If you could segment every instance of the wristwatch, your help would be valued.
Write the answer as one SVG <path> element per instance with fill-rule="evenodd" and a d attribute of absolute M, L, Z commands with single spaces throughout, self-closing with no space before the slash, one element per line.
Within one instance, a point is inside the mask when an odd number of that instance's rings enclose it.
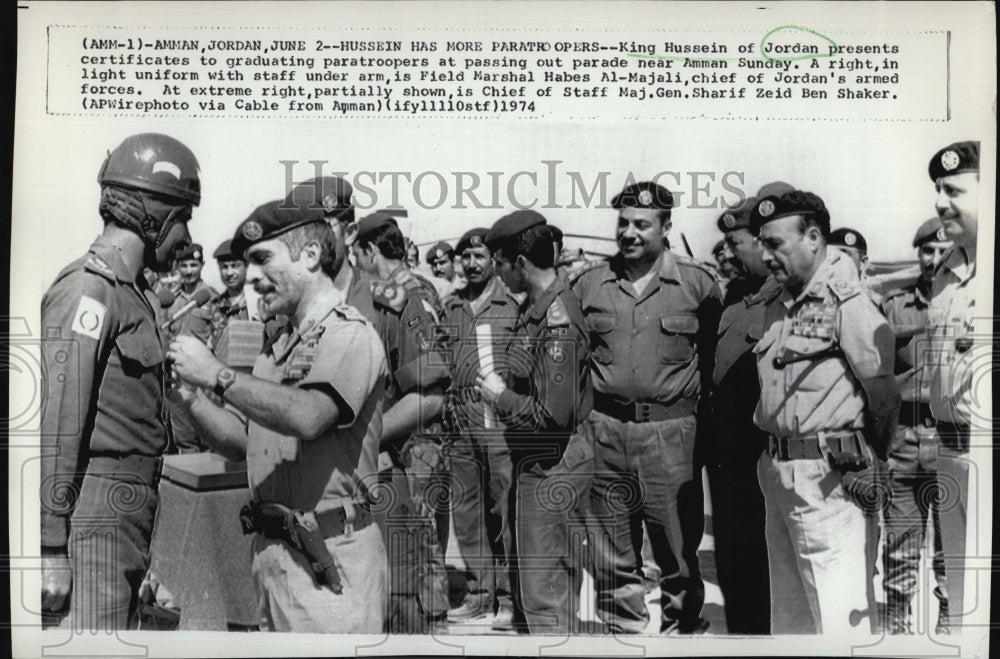
<path fill-rule="evenodd" d="M 237 374 L 232 368 L 225 367 L 218 372 L 216 379 L 216 383 L 213 389 L 213 393 L 220 398 L 223 398 L 225 392 L 235 381 Z"/>

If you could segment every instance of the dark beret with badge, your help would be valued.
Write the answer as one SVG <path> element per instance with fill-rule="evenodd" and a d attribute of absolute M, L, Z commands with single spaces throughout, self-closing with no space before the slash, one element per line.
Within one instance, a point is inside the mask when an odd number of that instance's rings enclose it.
<path fill-rule="evenodd" d="M 772 221 L 789 216 L 801 216 L 815 221 L 822 227 L 824 234 L 828 234 L 830 217 L 823 200 L 818 196 L 809 192 L 795 190 L 775 196 L 771 195 L 759 199 L 753 207 L 750 216 L 749 227 L 752 234 L 758 235 L 762 226 Z"/>
<path fill-rule="evenodd" d="M 451 259 L 454 255 L 455 251 L 447 242 L 441 241 L 432 247 L 425 256 L 427 264 L 431 264 L 439 258 L 444 257 Z"/>
<path fill-rule="evenodd" d="M 185 246 L 175 254 L 175 260 L 177 261 L 192 260 L 203 261 L 203 247 L 199 244 L 193 243 Z"/>
<path fill-rule="evenodd" d="M 950 240 L 946 232 L 943 224 L 940 218 L 936 216 L 927 220 L 918 228 L 913 241 L 913 247 L 918 248 L 924 244 L 931 241 L 946 242 Z"/>
<path fill-rule="evenodd" d="M 322 208 L 315 207 L 311 208 L 305 205 L 297 207 L 286 205 L 287 199 L 268 202 L 256 208 L 237 228 L 231 242 L 231 253 L 245 257 L 246 251 L 253 244 L 274 238 L 293 229 L 315 222 L 326 223 L 326 217 Z"/>
<path fill-rule="evenodd" d="M 456 246 L 456 253 L 460 255 L 468 248 L 473 247 L 473 248 L 486 246 L 486 237 L 489 233 L 489 229 L 482 227 L 477 227 L 469 230 L 462 235 Z"/>
<path fill-rule="evenodd" d="M 861 233 L 849 228 L 841 228 L 832 232 L 828 241 L 828 244 L 856 249 L 863 253 L 867 253 L 867 242 Z"/>
<path fill-rule="evenodd" d="M 244 260 L 242 254 L 238 255 L 232 251 L 232 239 L 227 239 L 220 244 L 213 253 L 214 258 L 219 261 L 227 261 Z"/>
<path fill-rule="evenodd" d="M 485 240 L 490 249 L 494 251 L 505 242 L 532 227 L 546 224 L 546 219 L 538 212 L 531 210 L 519 210 L 502 217 L 490 228 Z"/>
<path fill-rule="evenodd" d="M 743 228 L 748 228 L 750 213 L 754 206 L 757 200 L 757 196 L 752 196 L 745 199 L 742 203 L 727 209 L 720 216 L 717 221 L 718 229 L 724 233 L 728 233 Z"/>
<path fill-rule="evenodd" d="M 358 221 L 356 235 L 358 241 L 367 243 L 378 230 L 388 226 L 399 227 L 394 217 L 384 212 L 379 211 L 366 216 Z"/>
<path fill-rule="evenodd" d="M 320 209 L 327 218 L 350 222 L 354 220 L 352 199 L 353 189 L 349 182 L 339 177 L 327 176 L 309 180 L 294 187 L 285 200 L 285 206 L 296 207 L 303 210 L 308 209 L 312 210 Z"/>
<path fill-rule="evenodd" d="M 979 172 L 980 141 L 964 141 L 954 143 L 940 150 L 931 158 L 928 168 L 930 179 L 935 182 L 940 178 L 967 172 Z"/>
<path fill-rule="evenodd" d="M 612 199 L 611 206 L 618 210 L 629 207 L 654 209 L 669 212 L 674 206 L 673 194 L 665 188 L 653 182 L 640 182 L 628 186 Z"/>

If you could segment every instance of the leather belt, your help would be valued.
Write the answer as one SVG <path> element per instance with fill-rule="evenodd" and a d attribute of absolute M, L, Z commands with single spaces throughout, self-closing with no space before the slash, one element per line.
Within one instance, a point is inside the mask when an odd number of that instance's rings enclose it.
<path fill-rule="evenodd" d="M 343 534 L 348 527 L 346 508 L 341 507 L 314 513 L 321 534 L 325 538 L 335 537 Z M 355 517 L 350 526 L 352 531 L 358 531 L 370 525 L 374 521 L 369 509 L 354 505 Z"/>
<path fill-rule="evenodd" d="M 957 452 L 965 453 L 969 452 L 970 426 L 966 425 L 960 425 L 949 422 L 941 421 L 937 421 L 936 426 L 939 438 L 940 445 L 948 448 Z"/>
<path fill-rule="evenodd" d="M 90 455 L 87 472 L 107 477 L 123 477 L 128 476 L 136 478 L 153 487 L 157 487 L 162 471 L 163 460 L 161 456 L 148 456 L 136 454 L 121 455 L 107 454 Z"/>
<path fill-rule="evenodd" d="M 921 426 L 929 428 L 934 427 L 935 423 L 928 403 L 909 401 L 903 400 L 900 405 L 899 415 L 898 419 L 900 424 L 905 426 L 914 427 Z"/>
<path fill-rule="evenodd" d="M 821 432 L 813 435 L 791 437 L 769 436 L 768 454 L 782 461 L 804 459 L 824 459 L 826 451 L 864 456 L 865 441 L 860 430 L 842 430 L 838 431 Z"/>
<path fill-rule="evenodd" d="M 634 401 L 595 392 L 594 397 L 594 409 L 601 413 L 625 422 L 634 422 L 638 423 L 660 421 L 693 416 L 696 412 L 697 400 L 689 398 L 680 399 L 671 404 L 665 404 L 653 402 Z"/>

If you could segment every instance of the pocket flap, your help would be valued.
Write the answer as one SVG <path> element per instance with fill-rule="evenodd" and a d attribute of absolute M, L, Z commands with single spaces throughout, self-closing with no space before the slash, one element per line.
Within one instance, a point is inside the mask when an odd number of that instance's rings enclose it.
<path fill-rule="evenodd" d="M 154 335 L 148 336 L 133 332 L 120 335 L 116 340 L 116 344 L 123 355 L 129 359 L 137 362 L 148 368 L 163 362 L 164 356 L 159 342 Z"/>
<path fill-rule="evenodd" d="M 614 329 L 616 325 L 616 320 L 614 314 L 602 313 L 595 313 L 588 316 L 588 321 L 593 331 L 600 334 L 608 333 Z"/>
<path fill-rule="evenodd" d="M 669 332 L 681 334 L 692 334 L 697 333 L 699 326 L 698 320 L 696 316 L 692 314 L 672 314 L 662 316 L 661 321 L 661 325 L 663 329 Z"/>

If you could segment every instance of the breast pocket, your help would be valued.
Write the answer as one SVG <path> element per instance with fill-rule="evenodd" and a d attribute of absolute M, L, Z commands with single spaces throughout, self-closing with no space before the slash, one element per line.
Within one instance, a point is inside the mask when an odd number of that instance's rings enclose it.
<path fill-rule="evenodd" d="M 587 322 L 591 337 L 591 345 L 594 360 L 605 365 L 613 360 L 613 351 L 611 347 L 611 335 L 616 326 L 616 319 L 613 313 L 592 313 L 587 316 Z"/>
<path fill-rule="evenodd" d="M 161 370 L 164 360 L 163 350 L 156 335 L 151 332 L 141 333 L 132 331 L 118 336 L 115 342 L 120 357 L 121 373 L 107 372 L 101 391 L 102 396 L 109 395 L 118 401 L 128 401 L 122 408 L 131 419 L 146 419 L 158 415 L 162 396 L 161 381 Z"/>
<path fill-rule="evenodd" d="M 661 335 L 659 343 L 659 356 L 662 364 L 688 362 L 694 357 L 696 346 L 696 337 L 699 327 L 698 318 L 692 314 L 669 314 L 661 317 Z"/>

